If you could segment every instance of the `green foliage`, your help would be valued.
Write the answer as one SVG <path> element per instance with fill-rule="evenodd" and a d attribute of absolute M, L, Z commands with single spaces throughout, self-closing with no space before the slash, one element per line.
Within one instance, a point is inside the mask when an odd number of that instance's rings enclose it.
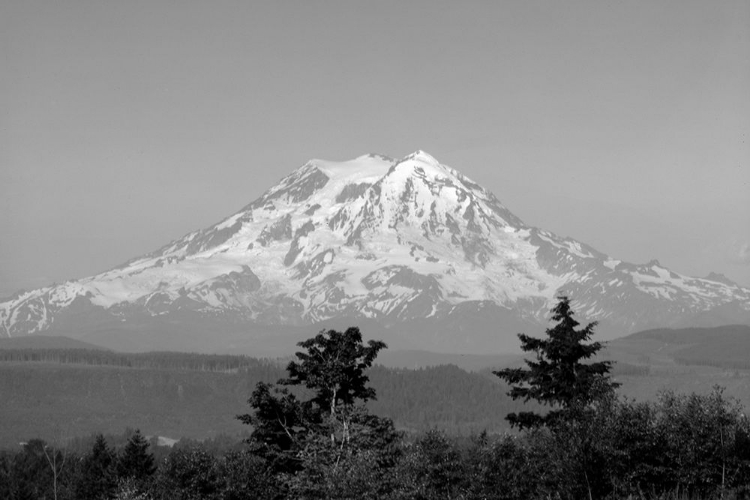
<path fill-rule="evenodd" d="M 218 461 L 212 455 L 200 450 L 175 450 L 163 462 L 153 488 L 155 494 L 158 498 L 166 500 L 213 500 L 221 498 L 221 493 L 224 488 L 224 482 Z"/>
<path fill-rule="evenodd" d="M 148 491 L 144 490 L 144 486 L 133 478 L 129 477 L 127 478 L 121 478 L 118 482 L 117 489 L 113 500 L 154 500 L 154 498 Z"/>
<path fill-rule="evenodd" d="M 283 498 L 382 499 L 532 499 L 713 498 L 737 499 L 750 497 L 750 426 L 740 405 L 717 390 L 708 395 L 663 393 L 657 402 L 638 403 L 610 394 L 552 427 L 543 426 L 515 436 L 481 434 L 467 442 L 434 430 L 406 439 L 394 429 L 390 420 L 380 418 L 355 405 L 350 414 L 350 440 L 340 449 L 341 421 L 322 419 L 316 431 L 302 437 L 295 453 L 297 468 L 277 471 L 268 460 L 249 449 L 217 456 L 199 449 L 176 448 L 160 463 L 158 472 L 146 482 L 116 475 L 113 496 L 102 495 L 98 498 L 133 499 L 278 499 Z M 0 489 L 3 499 L 53 499 L 52 474 L 44 454 L 46 443 L 33 439 L 20 452 L 0 454 Z M 91 474 L 91 465 L 104 463 L 115 454 L 101 437 L 83 457 L 68 455 L 58 490 L 59 499 L 88 498 L 78 492 L 91 492 L 105 474 Z M 328 433 L 332 431 L 338 436 L 334 447 Z M 121 457 L 129 443 L 119 450 Z"/>
<path fill-rule="evenodd" d="M 468 471 L 459 452 L 445 434 L 436 430 L 431 430 L 419 438 L 414 445 L 407 450 L 406 456 L 401 466 L 402 470 L 401 474 L 408 479 L 404 482 L 406 498 L 442 499 L 460 498 L 466 488 L 465 479 Z"/>
<path fill-rule="evenodd" d="M 103 435 L 99 434 L 90 453 L 81 460 L 79 476 L 76 485 L 76 498 L 80 500 L 98 500 L 113 498 L 117 486 L 116 455 L 109 447 Z"/>
<path fill-rule="evenodd" d="M 725 397 L 718 386 L 710 395 L 678 395 L 671 392 L 663 393 L 657 403 L 636 405 L 621 404 L 618 408 L 615 446 L 625 461 L 617 477 L 626 477 L 629 484 L 641 488 L 646 485 L 664 490 L 675 489 L 700 495 L 704 495 L 724 488 L 744 486 L 750 494 L 750 452 L 747 448 L 750 425 L 737 402 Z M 639 409 L 633 412 L 632 405 Z"/>
<path fill-rule="evenodd" d="M 620 385 L 610 381 L 608 374 L 612 363 L 604 361 L 585 364 L 580 361 L 593 357 L 603 346 L 600 342 L 584 343 L 591 338 L 596 323 L 591 323 L 581 329 L 575 330 L 579 324 L 574 318 L 568 297 L 561 296 L 558 303 L 552 310 L 552 320 L 559 323 L 546 331 L 547 339 L 538 339 L 519 333 L 522 350 L 536 353 L 536 361 L 525 360 L 528 368 L 503 369 L 493 373 L 513 386 L 509 394 L 514 399 L 533 400 L 555 408 L 544 415 L 532 412 L 511 413 L 506 418 L 512 425 L 522 428 L 536 427 L 571 418 L 578 409 L 584 408 L 603 395 Z"/>
<path fill-rule="evenodd" d="M 64 421 L 69 434 L 85 435 L 92 432 L 115 433 L 136 422 L 144 434 L 176 437 L 182 436 L 205 439 L 220 433 L 236 435 L 245 429 L 233 416 L 243 411 L 247 396 L 257 381 L 274 381 L 284 375 L 283 366 L 269 362 L 247 367 L 236 373 L 230 372 L 174 369 L 170 368 L 137 368 L 27 362 L 23 363 L 0 363 L 0 393 L 9 404 L 0 406 L 0 448 L 13 448 L 21 440 L 39 436 L 48 439 L 54 437 L 55 426 Z M 133 421 L 134 415 L 138 416 L 137 422 Z"/>
<path fill-rule="evenodd" d="M 11 470 L 12 459 L 9 454 L 0 452 L 0 498 L 11 498 L 12 492 L 11 486 L 13 478 L 12 469 Z"/>
<path fill-rule="evenodd" d="M 308 352 L 297 352 L 296 356 L 300 361 L 291 361 L 287 368 L 288 378 L 278 381 L 284 385 L 302 385 L 315 391 L 316 395 L 312 400 L 319 408 L 328 410 L 332 415 L 336 414 L 337 408 L 342 404 L 345 410 L 357 401 L 365 402 L 370 399 L 375 399 L 375 390 L 367 385 L 369 378 L 363 373 L 371 367 L 379 351 L 387 346 L 384 342 L 370 340 L 366 347 L 362 342 L 362 336 L 359 328 L 351 327 L 342 333 L 335 330 L 323 331 L 313 338 L 299 343 Z"/>
<path fill-rule="evenodd" d="M 481 405 L 487 394 L 478 381 L 489 381 L 449 366 L 419 371 L 419 384 L 406 384 L 405 370 L 370 369 L 382 343 L 363 344 L 358 330 L 324 332 L 300 345 L 307 350 L 288 366 L 288 376 L 276 387 L 267 383 L 258 383 L 249 401 L 254 412 L 238 418 L 254 426 L 249 445 L 243 451 L 231 450 L 231 443 L 209 443 L 200 449 L 183 442 L 157 463 L 140 431 L 131 432 L 128 439 L 113 440 L 118 454 L 100 434 L 76 455 L 69 449 L 53 449 L 41 440 L 31 440 L 20 451 L 0 453 L 0 498 L 17 499 L 215 500 L 276 499 L 503 499 L 581 499 L 750 498 L 750 426 L 740 404 L 716 388 L 710 395 L 663 393 L 656 402 L 636 402 L 616 396 L 608 377 L 609 363 L 584 365 L 579 362 L 599 350 L 598 343 L 586 344 L 594 325 L 578 330 L 566 299 L 555 308 L 558 326 L 549 330 L 545 341 L 521 337 L 539 356 L 527 369 L 546 368 L 523 380 L 521 394 L 553 406 L 558 417 L 536 416 L 546 423 L 514 436 L 481 434 L 466 441 L 434 429 L 412 437 L 396 431 L 392 420 L 372 414 L 364 403 L 377 404 L 367 376 L 388 382 L 380 385 L 430 412 L 459 400 L 463 406 Z M 414 391 L 421 387 L 446 398 L 431 401 Z M 451 392 L 464 392 L 469 399 L 456 400 Z M 457 414 L 453 407 L 441 419 Z M 503 388 L 493 377 L 494 388 Z"/>
<path fill-rule="evenodd" d="M 385 498 L 393 486 L 388 480 L 390 468 L 383 464 L 378 449 L 356 449 L 348 446 L 339 452 L 332 453 L 332 448 L 321 440 L 315 448 L 318 455 L 309 454 L 305 458 L 301 470 L 295 474 L 285 474 L 283 478 L 288 489 L 288 497 L 295 498 L 344 499 L 357 498 L 366 498 L 370 499 Z"/>
<path fill-rule="evenodd" d="M 231 452 L 224 456 L 222 461 L 221 474 L 225 481 L 223 493 L 224 500 L 267 500 L 282 498 L 285 489 L 266 462 L 261 458 L 253 454 L 248 450 L 237 452 Z"/>
<path fill-rule="evenodd" d="M 308 426 L 317 423 L 318 415 L 312 411 L 311 405 L 300 402 L 297 397 L 285 388 L 275 388 L 268 383 L 259 382 L 248 401 L 255 412 L 236 416 L 242 423 L 253 426 L 253 431 L 248 441 L 258 455 L 263 457 L 271 463 L 275 470 L 283 471 L 297 468 L 298 460 L 295 452 L 308 432 Z"/>
<path fill-rule="evenodd" d="M 561 498 L 616 498 L 643 497 L 664 498 L 678 491 L 687 498 L 711 498 L 715 495 L 730 492 L 750 494 L 750 457 L 744 447 L 750 428 L 735 401 L 725 398 L 719 389 L 708 395 L 677 395 L 665 392 L 656 403 L 638 403 L 610 396 L 599 401 L 594 408 L 557 424 L 554 428 L 539 428 L 526 436 L 527 443 L 536 454 L 535 462 L 542 464 L 546 474 L 539 477 L 539 484 L 549 490 L 556 491 Z"/>
<path fill-rule="evenodd" d="M 376 397 L 375 390 L 367 385 L 370 380 L 364 371 L 371 367 L 379 351 L 386 346 L 383 342 L 371 340 L 364 346 L 359 328 L 353 327 L 342 333 L 334 330 L 323 331 L 315 337 L 299 343 L 306 351 L 295 353 L 298 360 L 290 362 L 287 368 L 288 377 L 277 381 L 281 388 L 259 382 L 248 401 L 254 412 L 237 416 L 240 421 L 255 427 L 249 441 L 259 455 L 267 459 L 278 472 L 292 472 L 304 469 L 311 456 L 317 462 L 338 464 L 344 455 L 362 447 L 369 441 L 393 439 L 386 434 L 395 434 L 392 422 L 370 416 L 361 404 Z M 288 387 L 302 386 L 314 393 L 314 397 L 301 401 Z M 379 432 L 384 436 L 373 438 Z"/>
<path fill-rule="evenodd" d="M 362 405 L 348 409 L 346 422 L 329 414 L 324 414 L 319 431 L 306 436 L 303 449 L 298 450 L 299 470 L 288 476 L 287 482 L 292 496 L 304 498 L 349 498 L 360 496 L 377 499 L 387 490 L 388 476 L 400 457 L 399 443 L 402 435 L 396 431 L 391 420 L 370 414 Z"/>
<path fill-rule="evenodd" d="M 20 439 L 33 436 L 52 437 L 55 424 L 61 417 L 70 422 L 70 433 L 84 436 L 92 432 L 103 432 L 112 446 L 123 447 L 127 439 L 116 436 L 132 422 L 132 415 L 139 415 L 138 424 L 144 434 L 189 438 L 204 441 L 221 433 L 235 436 L 248 431 L 233 415 L 245 412 L 247 398 L 258 382 L 273 382 L 285 376 L 284 365 L 268 362 L 244 368 L 238 373 L 183 370 L 29 363 L 0 363 L 0 392 L 10 404 L 0 406 L 0 448 L 13 448 Z M 441 366 L 418 369 L 390 369 L 375 364 L 366 372 L 379 399 L 367 401 L 367 406 L 373 413 L 393 419 L 400 428 L 422 431 L 435 427 L 466 435 L 486 429 L 491 432 L 507 430 L 509 424 L 496 416 L 523 409 L 521 402 L 514 402 L 505 393 L 508 389 L 500 380 L 490 374 L 467 372 L 454 366 Z M 90 440 L 75 439 L 69 445 L 79 454 L 87 454 L 93 444 L 93 435 Z M 303 396 L 302 387 L 289 387 L 298 396 Z M 160 455 L 152 448 L 157 460 Z"/>
<path fill-rule="evenodd" d="M 446 365 L 415 369 L 389 369 L 376 365 L 368 373 L 379 398 L 368 402 L 367 406 L 373 413 L 393 419 L 399 427 L 421 432 L 436 428 L 444 430 L 448 433 L 467 436 L 485 429 L 491 432 L 507 431 L 510 427 L 507 422 L 497 416 L 524 409 L 523 403 L 514 401 L 506 394 L 508 386 L 489 372 L 469 373 L 453 365 Z M 534 402 L 525 407 L 542 408 Z"/>
<path fill-rule="evenodd" d="M 36 438 L 27 442 L 22 451 L 14 457 L 11 472 L 13 479 L 11 486 L 11 498 L 20 499 L 52 498 L 53 494 L 51 486 L 53 480 L 51 471 L 44 455 L 44 448 L 48 445 L 43 441 Z"/>
<path fill-rule="evenodd" d="M 0 349 L 0 362 L 40 362 L 97 366 L 201 371 L 229 373 L 253 369 L 270 363 L 266 360 L 257 359 L 246 356 L 168 352 L 124 353 L 102 350 L 72 348 L 23 348 L 19 349 Z"/>
<path fill-rule="evenodd" d="M 132 479 L 138 484 L 145 484 L 155 472 L 156 468 L 153 455 L 148 451 L 149 445 L 148 441 L 143 437 L 139 430 L 135 430 L 133 434 L 119 456 L 117 462 L 117 473 L 120 478 L 128 479 Z"/>
<path fill-rule="evenodd" d="M 545 483 L 543 479 L 549 471 L 543 467 L 543 462 L 534 457 L 533 449 L 523 440 L 516 437 L 507 435 L 492 439 L 484 433 L 474 439 L 466 454 L 466 468 L 468 475 L 466 479 L 469 498 L 479 498 L 497 500 L 507 500 L 524 498 L 533 498 L 543 491 Z"/>
<path fill-rule="evenodd" d="M 13 500 L 20 499 L 54 499 L 65 500 L 75 498 L 73 484 L 77 468 L 76 457 L 72 457 L 67 450 L 48 445 L 45 441 L 38 439 L 32 439 L 26 443 L 22 443 L 22 449 L 16 453 L 0 453 L 0 498 Z"/>
<path fill-rule="evenodd" d="M 750 325 L 740 325 L 734 324 L 708 328 L 656 329 L 635 333 L 621 340 L 632 343 L 641 342 L 649 342 L 658 343 L 660 350 L 673 358 L 678 364 L 687 365 L 699 365 L 733 369 L 750 369 L 750 360 L 747 355 L 750 350 Z"/>

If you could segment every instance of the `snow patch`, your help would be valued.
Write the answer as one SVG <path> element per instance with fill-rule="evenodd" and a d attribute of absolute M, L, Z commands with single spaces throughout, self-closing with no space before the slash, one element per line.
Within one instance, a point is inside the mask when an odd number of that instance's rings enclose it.
<path fill-rule="evenodd" d="M 604 262 L 604 266 L 605 266 L 613 270 L 617 269 L 615 268 L 623 261 L 609 258 Z"/>

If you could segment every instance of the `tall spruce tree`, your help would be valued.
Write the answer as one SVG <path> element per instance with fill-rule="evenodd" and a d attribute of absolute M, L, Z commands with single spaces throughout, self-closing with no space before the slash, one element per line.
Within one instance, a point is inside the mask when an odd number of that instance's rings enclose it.
<path fill-rule="evenodd" d="M 145 481 L 151 477 L 156 470 L 153 455 L 148 451 L 149 443 L 142 435 L 139 430 L 136 430 L 128 441 L 121 454 L 118 460 L 117 467 L 117 473 L 120 478 L 131 478 L 139 482 Z"/>
<path fill-rule="evenodd" d="M 76 500 L 99 500 L 113 498 L 117 483 L 115 467 L 116 463 L 116 454 L 107 444 L 102 434 L 98 434 L 90 453 L 83 458 L 81 465 L 81 473 L 76 486 Z"/>
<path fill-rule="evenodd" d="M 546 330 L 547 339 L 538 339 L 520 333 L 522 351 L 536 353 L 535 361 L 525 360 L 527 368 L 510 368 L 492 372 L 512 386 L 509 394 L 513 399 L 534 400 L 554 408 L 544 415 L 532 412 L 509 413 L 506 418 L 512 425 L 524 428 L 552 425 L 557 421 L 573 418 L 577 412 L 586 409 L 594 401 L 615 389 L 619 384 L 611 381 L 609 377 L 612 361 L 602 361 L 586 364 L 580 361 L 593 357 L 603 346 L 600 342 L 584 343 L 590 340 L 597 322 L 593 322 L 581 329 L 575 329 L 580 323 L 574 319 L 568 296 L 559 296 L 557 305 L 552 309 L 552 320 L 558 322 L 555 326 Z"/>

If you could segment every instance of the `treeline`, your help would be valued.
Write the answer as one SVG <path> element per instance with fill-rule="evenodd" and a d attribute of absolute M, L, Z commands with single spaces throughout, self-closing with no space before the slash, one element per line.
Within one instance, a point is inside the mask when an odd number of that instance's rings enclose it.
<path fill-rule="evenodd" d="M 510 412 L 525 408 L 539 409 L 539 405 L 531 402 L 527 405 L 513 401 L 507 396 L 508 386 L 489 372 L 469 373 L 453 365 L 446 365 L 416 369 L 391 369 L 375 365 L 367 372 L 371 383 L 377 394 L 377 399 L 368 401 L 366 406 L 372 413 L 393 419 L 399 428 L 417 431 L 425 431 L 431 428 L 439 428 L 451 434 L 467 435 L 485 430 L 492 431 L 510 430 L 508 424 L 502 417 Z"/>
<path fill-rule="evenodd" d="M 186 438 L 167 444 L 161 442 L 159 436 L 145 436 L 149 443 L 151 452 L 159 460 L 165 458 L 172 450 L 181 449 L 200 449 L 216 456 L 222 455 L 232 451 L 238 451 L 244 447 L 243 442 L 250 435 L 249 430 L 238 435 L 221 434 L 201 440 Z M 64 447 L 68 452 L 78 455 L 84 455 L 92 448 L 96 441 L 102 437 L 110 447 L 116 450 L 123 448 L 136 432 L 140 433 L 140 429 L 126 428 L 123 432 L 116 434 L 109 433 L 105 434 L 100 433 L 74 437 L 66 441 Z M 6 454 L 13 453 L 8 450 L 3 450 Z"/>
<path fill-rule="evenodd" d="M 483 433 L 462 439 L 435 430 L 379 441 L 377 446 L 354 447 L 334 461 L 319 453 L 305 468 L 282 472 L 252 447 L 225 438 L 222 443 L 183 443 L 171 449 L 151 445 L 137 432 L 130 432 L 130 439 L 88 439 L 88 450 L 71 451 L 71 447 L 57 448 L 39 440 L 31 440 L 19 452 L 0 452 L 0 499 L 17 500 L 28 498 L 70 500 L 101 499 L 181 500 L 194 499 L 221 500 L 301 498 L 418 500 L 422 499 L 527 499 L 718 498 L 735 499 L 750 498 L 750 425 L 737 404 L 717 391 L 709 395 L 680 395 L 665 392 L 657 402 L 639 403 L 614 397 L 600 403 L 595 412 L 556 431 L 544 428 L 520 435 L 490 435 Z"/>
<path fill-rule="evenodd" d="M 668 499 L 750 499 L 750 424 L 739 401 L 727 398 L 719 387 L 709 395 L 664 393 L 654 402 L 637 402 L 617 395 L 618 383 L 610 379 L 611 361 L 590 361 L 603 346 L 597 342 L 589 342 L 595 323 L 577 329 L 568 297 L 560 297 L 551 318 L 558 323 L 541 339 L 519 334 L 522 350 L 536 354 L 522 367 L 504 368 L 492 373 L 502 382 L 447 366 L 415 371 L 386 369 L 372 366 L 379 351 L 387 346 L 380 341 L 363 342 L 360 330 L 354 326 L 343 332 L 327 330 L 299 344 L 300 349 L 276 383 L 258 380 L 247 401 L 251 411 L 235 416 L 252 430 L 241 448 L 215 446 L 213 450 L 179 446 L 167 453 L 159 447 L 154 450 L 138 431 L 123 445 L 113 445 L 100 435 L 82 452 L 30 440 L 21 451 L 0 455 L 0 498 L 109 499 L 119 500 L 364 499 L 420 500 L 433 499 Z M 411 431 L 398 427 L 385 413 L 386 408 L 419 421 L 422 412 L 435 413 L 440 421 L 458 420 L 465 411 L 495 412 L 495 423 L 505 418 L 519 430 L 516 434 L 477 432 L 469 438 L 450 437 L 439 429 Z M 510 398 L 539 403 L 508 414 L 514 404 L 501 395 L 510 388 Z M 238 374 L 200 374 L 228 380 Z"/>
<path fill-rule="evenodd" d="M 267 359 L 259 359 L 246 356 L 168 352 L 124 353 L 103 350 L 81 349 L 52 349 L 24 348 L 16 349 L 0 350 L 0 362 L 42 362 L 99 366 L 105 366 L 175 370 L 206 371 L 213 372 L 236 373 L 270 365 L 278 366 L 278 362 Z"/>
<path fill-rule="evenodd" d="M 16 452 L 0 451 L 0 498 L 5 500 L 48 499 L 70 500 L 135 499 L 165 498 L 174 499 L 222 498 L 231 499 L 255 498 L 252 493 L 259 478 L 246 477 L 258 460 L 250 455 L 239 441 L 221 442 L 209 441 L 192 446 L 156 447 L 154 438 L 150 442 L 137 430 L 127 430 L 123 441 L 122 436 L 108 436 L 99 435 L 83 439 L 90 442 L 87 450 L 73 451 L 80 441 L 64 447 L 55 447 L 42 440 L 35 439 L 23 444 L 22 450 Z M 212 446 L 225 450 L 222 454 L 211 453 Z M 175 483 L 183 486 L 175 490 Z"/>
<path fill-rule="evenodd" d="M 750 370 L 750 359 L 746 358 L 742 359 L 728 359 L 706 358 L 699 355 L 681 354 L 674 355 L 674 359 L 677 364 L 689 366 L 708 366 L 725 369 L 744 370 Z"/>
<path fill-rule="evenodd" d="M 647 331 L 634 334 L 628 338 L 633 340 L 644 339 L 655 340 L 663 344 L 665 351 L 669 352 L 677 364 L 709 366 L 726 369 L 750 370 L 750 361 L 747 355 L 750 350 L 750 325 L 726 325 L 720 327 L 710 328 L 660 329 Z"/>
<path fill-rule="evenodd" d="M 614 364 L 611 371 L 612 375 L 616 377 L 623 376 L 635 376 L 644 377 L 649 375 L 651 371 L 651 367 L 649 365 L 643 364 L 638 365 L 619 361 Z"/>
<path fill-rule="evenodd" d="M 202 439 L 221 433 L 236 435 L 241 427 L 233 417 L 244 409 L 252 388 L 259 382 L 273 382 L 284 376 L 283 365 L 275 362 L 265 363 L 248 358 L 248 363 L 237 372 L 155 368 L 133 369 L 127 366 L 74 363 L 59 363 L 45 356 L 36 356 L 34 360 L 46 359 L 45 363 L 0 363 L 0 392 L 6 404 L 0 406 L 0 447 L 14 447 L 18 441 L 35 437 L 50 438 L 62 414 L 68 423 L 67 435 L 83 435 L 93 430 L 112 433 L 135 424 L 145 432 L 175 438 L 189 437 Z M 452 434 L 466 435 L 484 430 L 496 432 L 510 429 L 503 416 L 523 406 L 507 397 L 508 387 L 489 372 L 471 373 L 451 365 L 416 369 L 391 369 L 376 365 L 369 370 L 370 381 L 377 393 L 377 399 L 368 401 L 367 405 L 373 413 L 393 419 L 399 429 L 421 431 L 436 427 Z M 190 359 L 193 355 L 178 355 L 176 366 L 187 366 L 179 359 Z M 171 356 L 154 358 L 161 361 L 170 360 Z M 108 359 L 91 356 L 88 361 Z M 200 360 L 203 367 L 204 356 L 196 356 Z"/>

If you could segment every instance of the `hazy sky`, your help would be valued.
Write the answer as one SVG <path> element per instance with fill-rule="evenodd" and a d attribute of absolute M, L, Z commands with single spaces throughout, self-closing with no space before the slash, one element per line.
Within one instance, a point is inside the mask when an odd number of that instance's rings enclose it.
<path fill-rule="evenodd" d="M 588 2 L 286 1 L 241 2 L 135 1 L 0 1 L 0 295 L 98 273 L 232 214 L 311 157 L 343 161 L 372 151 L 400 158 L 420 148 L 488 188 L 526 223 L 581 240 L 614 257 L 640 264 L 654 258 L 677 272 L 702 276 L 714 270 L 750 287 L 750 1 L 592 1 Z"/>

